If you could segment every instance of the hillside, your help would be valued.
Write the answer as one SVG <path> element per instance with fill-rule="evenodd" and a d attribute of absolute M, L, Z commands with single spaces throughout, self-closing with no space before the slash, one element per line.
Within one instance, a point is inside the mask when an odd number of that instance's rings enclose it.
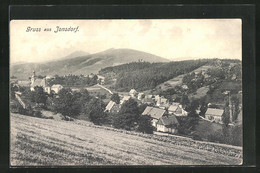
<path fill-rule="evenodd" d="M 142 134 L 137 135 L 132 132 L 127 133 L 114 130 L 110 130 L 103 127 L 93 125 L 88 122 L 77 120 L 74 122 L 49 119 L 43 119 L 15 114 L 11 114 L 11 124 L 10 157 L 12 166 L 40 166 L 71 165 L 75 166 L 98 165 L 237 165 L 242 163 L 242 159 L 236 156 L 241 154 L 241 147 L 236 147 L 218 144 L 208 144 L 200 142 L 190 141 L 190 144 L 186 144 L 187 140 L 180 137 L 172 139 L 165 137 L 159 140 L 153 137 Z M 215 152 L 220 150 L 222 153 Z M 182 140 L 186 141 L 184 144 Z"/>
<path fill-rule="evenodd" d="M 166 90 L 172 88 L 176 87 L 174 86 L 182 85 L 182 81 L 183 77 L 187 74 L 183 74 L 181 75 L 180 75 L 169 80 L 164 82 L 165 83 L 159 84 L 157 87 L 156 85 L 157 90 L 159 88 L 162 90 Z M 211 68 L 214 68 L 214 66 L 210 65 L 204 65 L 200 67 L 190 72 L 190 73 L 195 72 L 200 72 L 201 70 L 205 70 L 205 71 Z"/>
<path fill-rule="evenodd" d="M 96 73 L 102 68 L 123 64 L 131 62 L 135 62 L 141 60 L 149 62 L 168 62 L 169 60 L 147 53 L 135 50 L 127 49 L 110 49 L 105 51 L 93 54 L 81 56 L 77 53 L 68 56 L 57 60 L 41 63 L 31 63 L 17 64 L 11 65 L 10 72 L 11 76 L 15 76 L 19 79 L 28 79 L 28 77 L 32 75 L 32 71 L 35 70 L 37 73 L 37 75 L 53 75 L 57 74 L 61 76 L 62 75 L 72 74 L 81 75 L 79 74 L 87 75 L 91 73 Z"/>
<path fill-rule="evenodd" d="M 138 62 L 120 65 L 119 66 L 109 67 L 103 69 L 98 72 L 107 78 L 106 82 L 110 80 L 112 81 L 116 81 L 112 87 L 118 91 L 129 91 L 132 87 L 139 91 L 143 91 L 153 89 L 158 85 L 173 78 L 190 72 L 210 62 L 211 60 L 203 59 L 205 60 L 194 60 L 182 61 L 174 62 L 176 61 L 162 63 L 158 63 Z"/>

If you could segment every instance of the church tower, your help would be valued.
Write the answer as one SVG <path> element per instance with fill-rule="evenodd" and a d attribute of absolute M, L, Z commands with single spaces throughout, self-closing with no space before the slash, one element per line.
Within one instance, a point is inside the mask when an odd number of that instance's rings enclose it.
<path fill-rule="evenodd" d="M 33 74 L 31 78 L 31 85 L 33 85 L 36 79 L 35 71 L 33 71 Z"/>

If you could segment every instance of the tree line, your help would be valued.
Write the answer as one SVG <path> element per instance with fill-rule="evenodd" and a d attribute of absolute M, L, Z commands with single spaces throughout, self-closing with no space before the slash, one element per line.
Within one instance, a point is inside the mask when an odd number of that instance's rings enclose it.
<path fill-rule="evenodd" d="M 71 75 L 61 76 L 55 75 L 54 78 L 49 79 L 48 82 L 51 86 L 55 84 L 59 84 L 67 87 L 80 86 L 92 86 L 98 83 L 98 79 L 97 75 L 93 75 L 93 77 L 81 75 Z"/>
<path fill-rule="evenodd" d="M 164 82 L 170 79 L 179 75 L 187 73 L 201 66 L 206 64 L 209 60 L 190 60 L 188 61 L 173 62 L 165 63 L 156 63 L 140 62 L 136 62 L 113 67 L 109 67 L 101 70 L 100 73 L 103 74 L 108 73 L 112 73 L 116 74 L 116 80 L 115 89 L 121 91 L 127 91 L 132 88 L 142 91 L 143 90 L 151 89 Z"/>

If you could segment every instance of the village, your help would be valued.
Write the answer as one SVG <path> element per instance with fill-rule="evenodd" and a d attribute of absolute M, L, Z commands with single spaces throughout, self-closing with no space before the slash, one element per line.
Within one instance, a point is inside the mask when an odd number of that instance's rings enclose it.
<path fill-rule="evenodd" d="M 175 101 L 170 101 L 163 96 L 147 93 L 149 92 L 139 92 L 132 88 L 128 93 L 126 92 L 113 93 L 112 91 L 104 86 L 104 82 L 105 78 L 103 76 L 91 74 L 91 75 L 86 76 L 91 79 L 95 78 L 96 81 L 94 87 L 99 87 L 103 89 L 111 95 L 117 96 L 119 100 L 117 101 L 112 99 L 106 98 L 105 104 L 107 102 L 103 112 L 112 116 L 119 113 L 121 109 L 123 104 L 131 99 L 137 102 L 138 106 L 143 107 L 141 115 L 147 115 L 151 117 L 151 124 L 153 128 L 154 133 L 162 135 L 166 134 L 185 135 L 183 133 L 179 133 L 178 130 L 182 128 L 182 123 L 188 121 L 192 113 L 196 115 L 195 119 L 211 123 L 216 124 L 220 124 L 217 126 L 223 126 L 224 109 L 214 108 L 209 102 L 204 111 L 204 115 L 201 114 L 202 111 L 201 108 L 204 105 L 198 105 L 193 108 L 196 110 L 191 110 L 191 108 L 187 108 L 187 106 Z M 29 86 L 31 92 L 34 92 L 36 87 L 41 87 L 47 95 L 52 95 L 52 97 L 47 96 L 47 102 L 49 101 L 52 105 L 54 104 L 51 98 L 55 98 L 59 97 L 58 94 L 65 87 L 61 84 L 57 84 L 49 85 L 49 81 L 55 77 L 47 76 L 42 78 L 38 78 L 34 70 L 30 80 L 26 86 Z M 15 92 L 15 98 L 25 110 L 31 103 L 27 104 L 29 99 L 23 99 L 22 93 L 17 89 Z M 242 112 L 241 110 L 236 120 L 232 120 L 232 109 L 230 105 L 230 115 L 229 126 L 238 126 L 242 124 Z M 16 88 L 20 88 L 21 86 L 21 82 L 17 81 L 13 83 Z M 80 88 L 75 87 L 71 87 L 72 92 L 79 92 Z M 95 98 L 100 98 L 95 93 L 94 92 Z M 196 125 L 192 124 L 189 128 Z M 84 88 L 89 90 L 93 88 L 91 88 Z M 183 121 L 180 124 L 180 118 Z M 38 104 L 38 108 L 42 103 Z"/>
<path fill-rule="evenodd" d="M 121 100 L 118 104 L 111 100 L 107 105 L 105 111 L 112 113 L 118 113 L 123 103 L 131 98 L 136 100 L 140 104 L 144 104 L 149 105 L 145 109 L 142 115 L 150 115 L 152 118 L 152 124 L 156 129 L 157 131 L 175 134 L 177 133 L 178 126 L 180 125 L 176 117 L 187 117 L 188 113 L 184 107 L 181 103 L 175 102 L 170 103 L 167 99 L 162 96 L 156 95 L 152 95 L 150 94 L 146 95 L 142 92 L 138 93 L 135 89 L 131 89 L 128 95 L 120 95 Z M 209 107 L 205 113 L 205 117 L 200 116 L 200 118 L 210 122 L 215 123 L 223 124 L 222 119 L 224 113 L 224 109 L 211 108 Z M 241 116 L 241 112 L 237 119 L 236 124 L 241 124 L 242 122 Z M 200 111 L 199 106 L 196 111 L 199 116 Z M 235 124 L 230 123 L 231 126 Z M 232 120 L 229 121 L 232 122 Z"/>

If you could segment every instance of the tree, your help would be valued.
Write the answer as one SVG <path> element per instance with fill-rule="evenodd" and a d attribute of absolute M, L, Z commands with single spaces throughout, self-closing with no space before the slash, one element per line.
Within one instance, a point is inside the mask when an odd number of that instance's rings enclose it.
<path fill-rule="evenodd" d="M 45 77 L 41 75 L 38 75 L 37 78 L 42 79 Z"/>
<path fill-rule="evenodd" d="M 89 95 L 89 92 L 85 89 L 81 89 L 79 93 L 78 91 L 79 96 L 78 94 L 77 104 L 81 105 L 81 107 L 84 107 L 86 103 L 88 103 L 92 98 L 93 97 Z"/>
<path fill-rule="evenodd" d="M 34 92 L 32 92 L 33 94 L 33 101 L 38 104 L 42 103 L 44 106 L 46 103 L 47 97 L 47 93 L 45 92 L 44 91 L 43 87 L 37 86 L 34 87 Z"/>
<path fill-rule="evenodd" d="M 190 102 L 188 96 L 184 94 L 183 94 L 181 98 L 180 102 L 184 107 L 188 105 L 189 105 Z"/>
<path fill-rule="evenodd" d="M 54 99 L 54 107 L 55 111 L 60 113 L 66 116 L 75 117 L 77 117 L 79 114 L 81 110 L 81 106 L 79 104 L 78 105 L 76 101 L 78 98 L 78 96 L 74 95 L 73 94 L 70 88 L 66 89 L 67 88 L 62 88 L 58 94 L 58 97 Z"/>
<path fill-rule="evenodd" d="M 11 92 L 10 96 L 11 94 L 11 99 L 15 99 L 15 92 L 19 90 L 18 89 L 17 85 L 11 84 L 10 89 L 10 94 Z"/>
<path fill-rule="evenodd" d="M 192 100 L 190 104 L 188 105 L 186 109 L 188 112 L 188 116 L 191 117 L 198 117 L 198 115 L 196 111 L 198 109 L 199 105 L 199 104 L 198 100 Z"/>
<path fill-rule="evenodd" d="M 208 105 L 205 100 L 204 98 L 202 101 L 201 99 L 201 104 L 200 111 L 199 115 L 203 117 L 205 117 L 205 113 L 206 113 L 208 107 L 206 106 Z"/>
<path fill-rule="evenodd" d="M 152 134 L 154 129 L 154 128 L 151 123 L 152 119 L 150 115 L 142 115 L 139 120 L 138 122 L 138 126 L 137 131 L 139 131 L 145 133 Z"/>
<path fill-rule="evenodd" d="M 237 119 L 239 112 L 239 100 L 237 96 L 235 95 L 234 94 L 231 98 L 232 110 L 232 121 L 235 121 Z"/>
<path fill-rule="evenodd" d="M 90 102 L 85 104 L 85 107 L 82 112 L 86 114 L 89 117 L 90 121 L 97 125 L 100 125 L 105 123 L 107 119 L 107 115 L 104 111 L 104 104 L 100 98 L 99 99 L 95 98 L 93 98 L 89 101 Z"/>
<path fill-rule="evenodd" d="M 120 98 L 118 94 L 119 93 L 113 93 L 111 97 L 111 100 L 115 102 L 117 104 L 121 103 L 120 102 Z"/>
<path fill-rule="evenodd" d="M 140 116 L 144 111 L 148 105 L 149 104 L 144 103 L 146 104 L 142 104 L 138 107 L 139 111 Z"/>
<path fill-rule="evenodd" d="M 224 114 L 223 112 L 222 120 L 225 126 L 229 126 L 228 125 L 230 121 L 230 112 L 229 103 L 230 102 L 226 101 L 224 109 Z"/>
<path fill-rule="evenodd" d="M 90 85 L 94 85 L 98 83 L 97 79 L 98 81 L 98 77 L 99 76 L 95 75 L 91 78 L 90 83 Z"/>
<path fill-rule="evenodd" d="M 113 123 L 114 127 L 129 130 L 133 129 L 136 125 L 138 121 L 140 116 L 137 102 L 131 98 L 124 103 L 123 104 L 119 112 L 114 118 Z"/>

